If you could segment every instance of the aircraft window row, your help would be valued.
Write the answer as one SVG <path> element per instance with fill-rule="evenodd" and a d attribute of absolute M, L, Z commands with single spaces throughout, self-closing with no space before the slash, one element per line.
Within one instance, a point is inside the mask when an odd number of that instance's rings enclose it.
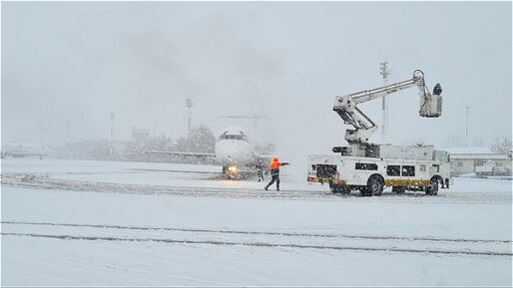
<path fill-rule="evenodd" d="M 220 138 L 224 140 L 242 140 L 247 141 L 247 137 L 244 135 L 222 135 Z"/>
<path fill-rule="evenodd" d="M 405 177 L 411 176 L 415 176 L 415 166 L 409 166 L 405 165 L 401 167 L 402 166 L 396 165 L 388 165 L 387 168 L 387 176 L 407 176 Z"/>

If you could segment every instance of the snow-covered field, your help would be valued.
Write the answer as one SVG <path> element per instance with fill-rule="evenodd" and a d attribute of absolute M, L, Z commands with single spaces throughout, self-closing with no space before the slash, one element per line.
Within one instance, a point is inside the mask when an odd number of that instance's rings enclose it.
<path fill-rule="evenodd" d="M 441 191 L 437 197 L 411 193 L 400 195 L 386 193 L 381 197 L 364 198 L 356 194 L 345 196 L 331 194 L 326 186 L 306 184 L 306 175 L 289 174 L 283 168 L 282 191 L 263 191 L 263 184 L 251 179 L 244 181 L 228 181 L 219 176 L 220 167 L 208 166 L 144 163 L 21 159 L 2 160 L 2 285 L 35 285 L 56 286 L 83 285 L 250 286 L 424 286 L 468 286 L 512 286 L 512 182 L 507 180 L 456 178 L 451 189 Z"/>

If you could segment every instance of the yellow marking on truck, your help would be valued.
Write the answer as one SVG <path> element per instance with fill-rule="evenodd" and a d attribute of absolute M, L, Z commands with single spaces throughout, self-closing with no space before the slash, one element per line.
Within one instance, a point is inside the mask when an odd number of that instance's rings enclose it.
<path fill-rule="evenodd" d="M 429 180 L 423 180 L 405 179 L 389 179 L 385 180 L 385 185 L 388 186 L 429 186 Z"/>

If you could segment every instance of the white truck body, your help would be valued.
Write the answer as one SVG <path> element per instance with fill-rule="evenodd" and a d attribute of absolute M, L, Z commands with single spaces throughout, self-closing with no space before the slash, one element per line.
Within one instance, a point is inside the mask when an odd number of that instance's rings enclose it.
<path fill-rule="evenodd" d="M 384 187 L 394 187 L 396 191 L 404 192 L 405 190 L 430 192 L 427 194 L 437 194 L 439 184 L 443 188 L 448 188 L 450 183 L 450 169 L 449 154 L 445 151 L 435 150 L 430 146 L 421 147 L 409 146 L 380 145 L 380 158 L 370 157 L 361 157 L 334 155 L 309 155 L 308 182 L 328 183 L 334 192 L 344 192 L 348 193 L 352 190 L 363 190 L 367 188 L 371 177 L 381 179 Z"/>

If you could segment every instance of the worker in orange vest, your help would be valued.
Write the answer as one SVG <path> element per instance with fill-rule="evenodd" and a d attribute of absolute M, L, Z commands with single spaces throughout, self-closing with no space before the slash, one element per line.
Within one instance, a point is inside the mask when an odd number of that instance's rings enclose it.
<path fill-rule="evenodd" d="M 289 165 L 289 163 L 287 162 L 280 162 L 278 158 L 274 156 L 273 160 L 270 165 L 270 169 L 272 178 L 271 181 L 263 188 L 266 190 L 276 181 L 277 192 L 278 191 L 280 191 L 279 184 L 280 186 L 280 180 L 279 175 L 281 166 Z"/>

